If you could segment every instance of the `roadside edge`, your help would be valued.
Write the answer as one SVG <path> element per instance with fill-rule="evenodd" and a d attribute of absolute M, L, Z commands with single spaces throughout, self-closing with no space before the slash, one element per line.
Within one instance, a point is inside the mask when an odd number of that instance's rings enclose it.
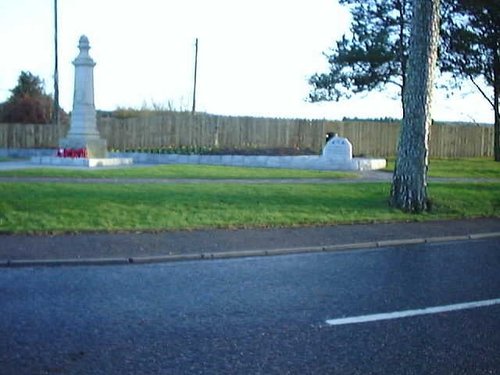
<path fill-rule="evenodd" d="M 428 243 L 450 242 L 461 241 L 486 239 L 500 237 L 500 232 L 490 232 L 456 236 L 448 236 L 394 240 L 375 241 L 319 246 L 288 248 L 264 249 L 254 249 L 238 251 L 234 251 L 203 253 L 149 256 L 137 257 L 95 258 L 57 259 L 52 259 L 0 260 L 0 267 L 20 268 L 21 267 L 38 267 L 43 266 L 47 267 L 62 266 L 95 266 L 118 265 L 132 265 L 162 263 L 184 261 L 226 259 L 271 256 L 327 252 L 332 252 L 365 249 L 371 249 L 391 247 L 406 245 L 414 245 Z"/>

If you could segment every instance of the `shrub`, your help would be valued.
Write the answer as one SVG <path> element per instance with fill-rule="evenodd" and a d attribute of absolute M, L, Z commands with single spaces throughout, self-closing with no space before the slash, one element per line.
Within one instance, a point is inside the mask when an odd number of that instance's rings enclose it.
<path fill-rule="evenodd" d="M 12 98 L 3 105 L 2 122 L 11 123 L 30 123 L 39 124 L 50 123 L 52 112 L 52 103 L 50 98 L 46 96 L 33 97 L 25 95 L 25 96 Z"/>
<path fill-rule="evenodd" d="M 11 91 L 11 95 L 7 102 L 0 104 L 0 122 L 13 123 L 30 123 L 39 124 L 50 123 L 53 116 L 54 104 L 52 97 L 44 92 L 44 82 L 38 77 L 29 72 L 22 71 L 20 75 L 16 86 Z M 60 110 L 60 116 L 61 122 L 67 121 L 67 114 Z"/>

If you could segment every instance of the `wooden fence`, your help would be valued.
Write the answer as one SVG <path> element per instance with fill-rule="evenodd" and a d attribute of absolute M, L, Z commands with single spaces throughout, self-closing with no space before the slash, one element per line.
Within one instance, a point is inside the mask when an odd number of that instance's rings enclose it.
<path fill-rule="evenodd" d="M 108 147 L 117 149 L 138 148 L 153 148 L 169 146 L 188 146 L 234 148 L 240 149 L 249 148 L 260 148 L 299 147 L 317 150 L 321 148 L 324 136 L 322 121 L 308 120 L 296 120 L 246 117 L 229 117 L 204 114 L 194 114 L 178 112 L 166 113 L 121 120 L 110 118 L 101 120 L 99 128 L 102 134 L 108 141 Z"/>
<path fill-rule="evenodd" d="M 493 127 L 432 125 L 430 133 L 430 156 L 440 158 L 477 157 L 493 157 Z M 325 123 L 325 132 L 334 132 L 349 139 L 353 145 L 353 154 L 386 157 L 394 156 L 396 152 L 400 129 L 400 124 L 396 122 L 389 123 L 375 122 L 334 122 Z"/>
<path fill-rule="evenodd" d="M 320 120 L 302 120 L 220 116 L 205 114 L 196 114 L 173 112 L 166 112 L 125 119 L 103 118 L 98 119 L 98 128 L 101 134 L 108 142 L 108 148 L 122 150 L 129 149 L 189 146 L 193 147 L 214 147 L 234 149 L 263 148 L 297 148 L 320 152 L 327 132 L 334 132 L 349 139 L 353 145 L 353 151 L 355 155 L 386 157 L 394 156 L 400 127 L 398 123 L 324 121 Z M 435 125 L 431 127 L 430 150 L 431 157 L 464 157 L 493 156 L 493 128 Z M 0 148 L 57 148 L 59 138 L 63 137 L 68 131 L 68 126 L 55 127 L 51 125 L 0 124 Z"/>
<path fill-rule="evenodd" d="M 47 124 L 0 124 L 0 148 L 52 148 L 57 146 L 60 133 L 64 135 L 67 131 L 67 127 L 62 127 L 59 130 L 56 126 Z"/>

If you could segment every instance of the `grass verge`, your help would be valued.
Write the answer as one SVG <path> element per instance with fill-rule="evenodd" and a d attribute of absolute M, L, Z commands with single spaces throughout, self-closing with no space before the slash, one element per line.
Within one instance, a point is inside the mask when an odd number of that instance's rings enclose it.
<path fill-rule="evenodd" d="M 459 159 L 431 159 L 429 163 L 429 176 L 433 177 L 448 178 L 496 178 L 500 179 L 500 162 L 495 162 L 494 160 L 485 158 L 463 158 Z M 385 171 L 393 172 L 395 163 L 395 159 L 389 159 Z"/>
<path fill-rule="evenodd" d="M 4 171 L 0 171 L 0 176 L 11 177 L 50 177 L 73 178 L 150 178 L 156 179 L 181 178 L 229 179 L 276 179 L 299 178 L 355 178 L 359 175 L 355 173 L 332 171 L 320 171 L 268 168 L 251 168 L 219 166 L 179 165 L 160 165 L 158 166 L 133 167 L 110 169 L 72 169 L 50 168 L 34 168 Z"/>
<path fill-rule="evenodd" d="M 248 185 L 210 184 L 149 185 L 17 183 L 0 183 L 0 233 L 45 233 L 103 231 L 144 231 L 215 228 L 270 227 L 324 225 L 348 223 L 400 221 L 413 221 L 481 217 L 500 217 L 500 184 L 478 183 L 432 184 L 429 189 L 434 203 L 433 212 L 417 215 L 408 215 L 388 207 L 387 202 L 390 186 L 386 183 L 360 184 L 308 184 L 300 185 L 282 184 Z"/>

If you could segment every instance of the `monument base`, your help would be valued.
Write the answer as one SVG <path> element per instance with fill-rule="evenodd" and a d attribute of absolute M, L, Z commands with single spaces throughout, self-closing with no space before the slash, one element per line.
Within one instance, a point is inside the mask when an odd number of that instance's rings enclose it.
<path fill-rule="evenodd" d="M 46 156 L 31 157 L 31 163 L 39 165 L 56 166 L 83 167 L 91 168 L 100 167 L 108 167 L 127 166 L 133 164 L 133 158 L 69 158 Z"/>
<path fill-rule="evenodd" d="M 62 148 L 77 149 L 86 149 L 88 158 L 97 158 L 101 159 L 107 157 L 107 140 L 102 139 L 98 136 L 93 137 L 77 136 L 73 136 L 69 135 L 68 137 L 60 140 L 58 145 Z"/>

